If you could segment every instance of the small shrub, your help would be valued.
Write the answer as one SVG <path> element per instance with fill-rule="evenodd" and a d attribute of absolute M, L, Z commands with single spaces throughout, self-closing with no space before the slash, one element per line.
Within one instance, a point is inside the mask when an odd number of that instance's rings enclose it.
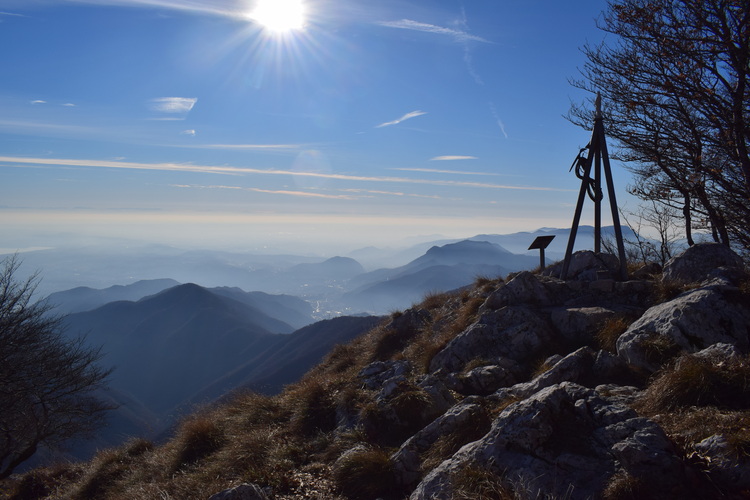
<path fill-rule="evenodd" d="M 346 497 L 353 500 L 371 500 L 377 498 L 400 498 L 399 489 L 396 482 L 392 464 L 387 451 L 377 448 L 366 448 L 368 449 L 354 450 L 349 452 L 339 460 L 333 472 L 334 481 L 339 491 Z"/>
<path fill-rule="evenodd" d="M 225 440 L 224 434 L 215 420 L 208 415 L 196 415 L 183 422 L 179 428 L 174 441 L 176 445 L 175 454 L 171 466 L 171 471 L 176 471 L 187 465 L 191 465 L 207 457 L 221 448 Z"/>

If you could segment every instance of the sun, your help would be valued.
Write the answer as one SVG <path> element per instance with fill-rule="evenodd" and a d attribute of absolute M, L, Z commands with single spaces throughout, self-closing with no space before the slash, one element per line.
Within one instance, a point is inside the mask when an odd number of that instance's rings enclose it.
<path fill-rule="evenodd" d="M 255 8 L 248 16 L 261 25 L 265 29 L 275 33 L 286 33 L 291 31 L 300 30 L 305 27 L 305 8 L 303 0 L 258 0 Z"/>

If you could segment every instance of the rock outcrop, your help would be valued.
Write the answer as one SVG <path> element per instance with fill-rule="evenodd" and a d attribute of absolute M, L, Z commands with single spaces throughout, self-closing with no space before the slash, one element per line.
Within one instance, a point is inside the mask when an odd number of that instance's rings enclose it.
<path fill-rule="evenodd" d="M 454 479 L 468 468 L 488 470 L 502 476 L 508 492 L 514 491 L 530 498 L 548 497 L 578 499 L 596 498 L 615 474 L 627 474 L 647 480 L 653 480 L 653 493 L 670 499 L 685 486 L 685 474 L 681 460 L 675 448 L 657 424 L 637 415 L 635 411 L 608 399 L 593 389 L 567 382 L 544 389 L 510 406 L 495 419 L 489 432 L 479 440 L 464 446 L 460 451 L 431 471 L 411 494 L 410 500 L 449 499 L 454 497 Z"/>
<path fill-rule="evenodd" d="M 462 331 L 433 357 L 428 370 L 464 398 L 405 441 L 391 457 L 396 477 L 414 500 L 466 498 L 466 478 L 485 474 L 498 480 L 494 490 L 522 498 L 600 498 L 628 492 L 632 495 L 647 494 L 651 498 L 694 498 L 712 494 L 709 489 L 692 489 L 709 470 L 711 481 L 722 481 L 721 491 L 748 491 L 747 458 L 719 432 L 686 449 L 676 445 L 657 421 L 644 417 L 635 410 L 648 375 L 669 366 L 664 364 L 689 353 L 710 358 L 721 366 L 722 360 L 750 354 L 750 301 L 737 285 L 744 275 L 741 260 L 724 246 L 708 244 L 694 246 L 665 265 L 663 286 L 650 277 L 659 270 L 653 266 L 640 275 L 650 278 L 618 283 L 603 275 L 617 264 L 616 260 L 585 254 L 576 256 L 569 281 L 522 272 L 489 293 L 480 308 L 477 320 Z M 463 438 L 464 446 L 437 465 L 425 468 L 424 458 L 443 436 L 458 434 L 487 416 L 485 407 L 507 407 L 493 419 L 490 429 L 480 437 Z M 616 353 L 594 347 L 609 321 L 625 318 L 632 323 L 617 335 Z M 658 288 L 679 288 L 675 297 L 658 304 Z M 545 360 L 535 373 L 528 366 L 534 360 Z"/>

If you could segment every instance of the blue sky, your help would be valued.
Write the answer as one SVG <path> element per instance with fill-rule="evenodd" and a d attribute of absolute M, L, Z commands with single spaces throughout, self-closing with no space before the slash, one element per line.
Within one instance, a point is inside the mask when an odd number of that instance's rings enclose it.
<path fill-rule="evenodd" d="M 304 27 L 284 32 L 271 30 L 258 15 L 256 0 L 0 0 L 0 209 L 0 225 L 6 249 L 115 237 L 203 248 L 270 248 L 300 251 L 330 251 L 389 244 L 408 236 L 440 235 L 455 237 L 569 226 L 580 183 L 567 168 L 590 134 L 563 119 L 570 103 L 588 97 L 567 83 L 584 61 L 580 46 L 603 38 L 594 23 L 607 1 L 507 0 L 306 0 Z M 628 175 L 616 167 L 617 192 L 624 202 Z"/>

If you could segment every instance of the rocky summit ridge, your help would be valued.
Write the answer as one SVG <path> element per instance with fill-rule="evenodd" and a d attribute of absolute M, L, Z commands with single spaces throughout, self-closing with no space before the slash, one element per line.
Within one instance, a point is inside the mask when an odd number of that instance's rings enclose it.
<path fill-rule="evenodd" d="M 326 360 L 277 397 L 242 394 L 226 405 L 207 409 L 184 422 L 171 441 L 160 446 L 142 443 L 103 453 L 90 463 L 38 470 L 16 479 L 15 499 L 36 487 L 37 498 L 84 498 L 93 491 L 100 498 L 170 498 L 250 499 L 339 498 L 365 499 L 558 498 L 572 499 L 679 498 L 749 498 L 750 488 L 750 280 L 740 258 L 721 244 L 698 244 L 666 264 L 663 271 L 652 265 L 632 273 L 636 278 L 622 282 L 610 278 L 618 263 L 612 256 L 576 252 L 566 281 L 557 279 L 554 265 L 543 273 L 520 272 L 504 280 L 478 279 L 473 286 L 451 293 L 428 296 L 423 302 L 392 316 L 379 327 L 345 345 L 337 346 Z"/>

